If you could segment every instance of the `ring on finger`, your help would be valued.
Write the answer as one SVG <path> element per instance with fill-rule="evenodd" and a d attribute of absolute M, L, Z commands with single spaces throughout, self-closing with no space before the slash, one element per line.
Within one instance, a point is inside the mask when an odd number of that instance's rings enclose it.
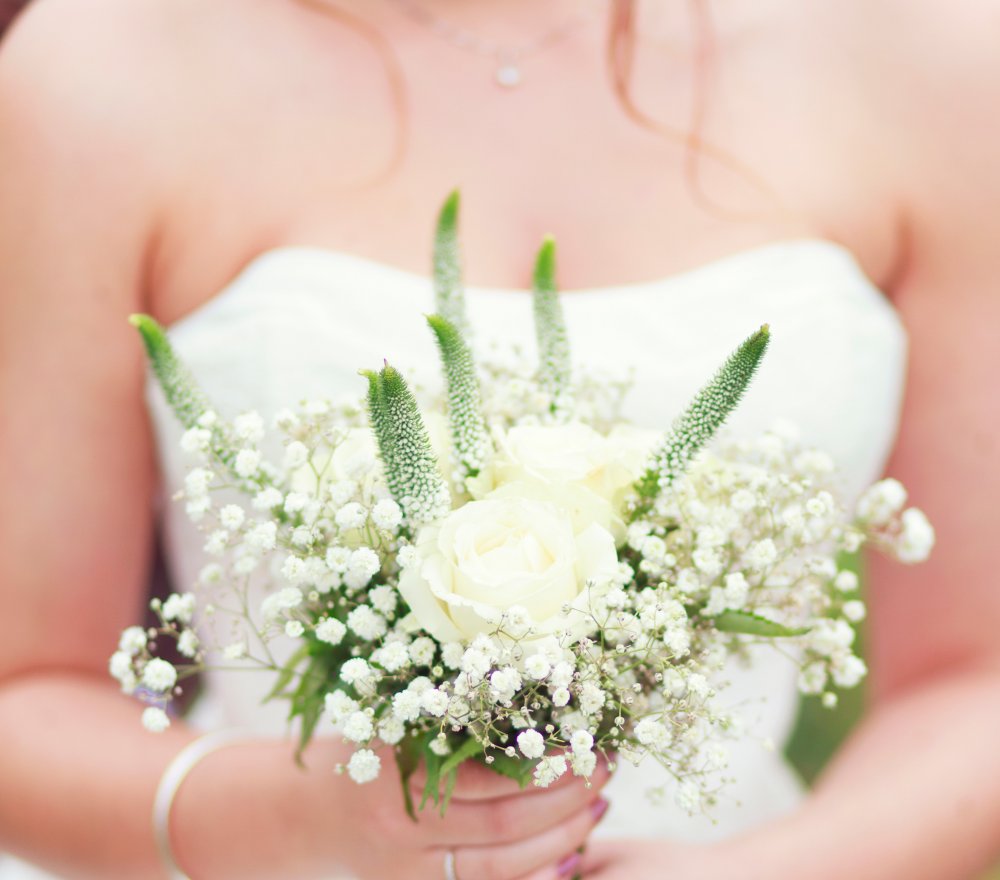
<path fill-rule="evenodd" d="M 445 880 L 458 880 L 456 869 L 456 860 L 454 851 L 450 850 L 445 852 L 444 863 L 444 874 Z"/>

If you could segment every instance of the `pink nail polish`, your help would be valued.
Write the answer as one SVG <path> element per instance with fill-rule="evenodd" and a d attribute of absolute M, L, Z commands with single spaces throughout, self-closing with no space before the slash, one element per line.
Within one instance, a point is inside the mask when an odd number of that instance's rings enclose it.
<path fill-rule="evenodd" d="M 590 808 L 595 822 L 599 821 L 606 813 L 610 805 L 608 800 L 601 798 L 593 803 Z"/>
<path fill-rule="evenodd" d="M 574 853 L 561 860 L 557 866 L 558 877 L 563 878 L 571 876 L 579 867 L 582 861 L 582 856 L 578 853 Z"/>

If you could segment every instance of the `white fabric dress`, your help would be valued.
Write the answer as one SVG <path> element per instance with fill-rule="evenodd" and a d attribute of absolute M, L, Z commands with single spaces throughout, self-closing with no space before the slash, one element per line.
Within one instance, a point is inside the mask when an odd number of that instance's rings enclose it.
<path fill-rule="evenodd" d="M 562 299 L 575 359 L 616 371 L 633 365 L 636 381 L 625 408 L 628 418 L 643 426 L 664 429 L 740 340 L 766 321 L 772 328 L 772 346 L 753 385 L 730 424 L 732 432 L 757 432 L 783 417 L 797 423 L 807 442 L 824 447 L 839 462 L 848 496 L 879 476 L 894 438 L 902 394 L 906 354 L 906 338 L 895 312 L 845 249 L 823 240 L 796 240 L 746 251 L 674 277 L 651 282 L 567 292 Z M 225 290 L 170 328 L 171 340 L 217 407 L 228 417 L 252 407 L 267 416 L 306 397 L 360 396 L 365 390 L 357 369 L 378 366 L 383 358 L 432 380 L 438 357 L 423 317 L 434 308 L 428 279 L 339 252 L 291 246 L 258 256 Z M 643 792 L 662 780 L 658 766 L 622 767 L 608 789 L 612 805 L 600 833 L 700 839 L 728 835 L 791 810 L 801 797 L 801 785 L 780 756 L 797 708 L 794 667 L 776 653 L 761 653 L 752 669 L 732 669 L 730 697 L 751 724 L 754 735 L 733 749 L 730 773 L 737 780 L 715 814 L 716 824 L 682 815 L 670 802 L 653 808 Z M 197 722 L 207 727 L 236 726 L 280 734 L 284 729 L 284 704 L 259 705 L 271 679 L 249 673 L 209 673 Z M 467 290 L 468 309 L 478 340 L 495 339 L 533 345 L 530 298 L 521 290 L 474 288 Z M 164 514 L 168 560 L 175 588 L 189 588 L 203 563 L 202 538 L 186 520 L 181 504 L 167 504 Z M 149 397 L 168 497 L 182 483 L 185 466 L 177 444 L 178 430 L 157 392 Z M 0 868 L 1 880 L 26 880 L 40 876 L 11 861 Z"/>

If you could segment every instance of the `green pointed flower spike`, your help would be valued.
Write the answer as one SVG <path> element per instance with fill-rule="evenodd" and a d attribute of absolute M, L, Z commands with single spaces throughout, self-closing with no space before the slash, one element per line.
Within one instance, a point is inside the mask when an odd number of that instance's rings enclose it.
<path fill-rule="evenodd" d="M 389 489 L 409 521 L 417 525 L 435 520 L 446 514 L 450 508 L 450 492 L 439 471 L 426 429 L 413 396 L 400 373 L 387 364 L 379 373 L 364 372 L 369 382 L 368 400 L 371 421 L 385 469 Z"/>
<path fill-rule="evenodd" d="M 481 395 L 472 352 L 453 323 L 438 314 L 427 317 L 428 323 L 435 335 L 441 357 L 447 387 L 449 419 L 454 449 L 458 463 L 460 479 L 476 476 L 493 452 L 492 444 L 481 410 Z"/>
<path fill-rule="evenodd" d="M 534 318 L 540 359 L 539 374 L 540 383 L 553 399 L 553 410 L 569 394 L 570 376 L 570 352 L 567 332 L 561 306 L 556 292 L 555 271 L 555 241 L 550 237 L 546 237 L 536 259 L 534 275 Z"/>
<path fill-rule="evenodd" d="M 198 419 L 211 408 L 208 400 L 197 385 L 194 379 L 176 355 L 162 326 L 153 318 L 144 314 L 134 314 L 129 317 L 129 321 L 139 332 L 143 340 L 151 367 L 163 391 L 165 398 L 180 422 L 187 428 L 194 427 Z"/>
<path fill-rule="evenodd" d="M 457 230 L 460 202 L 459 190 L 454 190 L 449 196 L 439 213 L 433 249 L 433 275 L 436 309 L 437 313 L 443 316 L 464 334 L 468 333 L 468 327 L 462 283 L 460 253 Z"/>
<path fill-rule="evenodd" d="M 651 500 L 683 474 L 696 454 L 714 435 L 739 402 L 753 377 L 769 343 L 769 326 L 765 325 L 741 344 L 708 384 L 704 386 L 658 447 L 644 473 L 635 487 L 642 498 Z"/>
<path fill-rule="evenodd" d="M 360 370 L 360 374 L 368 380 L 368 393 L 367 397 L 369 417 L 371 425 L 387 474 L 393 472 L 390 463 L 394 458 L 394 435 L 390 425 L 384 399 L 382 380 L 381 376 L 378 372 L 367 370 Z"/>
<path fill-rule="evenodd" d="M 252 476 L 241 475 L 237 467 L 238 455 L 243 445 L 233 434 L 228 423 L 218 418 L 209 400 L 175 352 L 162 326 L 148 315 L 136 314 L 129 317 L 129 322 L 138 329 L 144 343 L 150 364 L 168 404 L 184 428 L 204 427 L 211 434 L 210 451 L 212 456 L 228 470 L 235 483 L 248 491 L 258 491 L 262 486 L 275 485 L 274 477 L 262 469 Z M 286 517 L 284 511 L 277 510 L 274 515 L 283 522 Z"/>

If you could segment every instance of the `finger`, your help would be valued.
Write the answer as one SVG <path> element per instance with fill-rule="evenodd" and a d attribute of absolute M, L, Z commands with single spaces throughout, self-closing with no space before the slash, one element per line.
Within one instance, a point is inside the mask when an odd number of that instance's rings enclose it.
<path fill-rule="evenodd" d="M 598 800 L 564 821 L 533 836 L 511 844 L 500 846 L 459 847 L 455 851 L 456 876 L 465 880 L 513 880 L 535 872 L 552 880 L 567 880 L 579 870 L 580 860 L 576 854 L 607 810 L 608 801 Z"/>
<path fill-rule="evenodd" d="M 597 800 L 600 790 L 598 786 L 588 789 L 580 779 L 573 784 L 537 790 L 532 796 L 517 795 L 489 800 L 451 802 L 444 817 L 430 807 L 418 816 L 419 829 L 436 843 L 451 845 L 492 845 L 516 842 L 536 835 L 563 822 Z M 606 776 L 601 784 L 608 782 Z"/>
<path fill-rule="evenodd" d="M 452 792 L 452 800 L 482 800 L 518 794 L 522 791 L 518 783 L 510 778 L 505 777 L 474 760 L 465 761 L 458 769 L 456 779 Z M 411 791 L 421 796 L 427 780 L 426 768 L 422 763 L 410 780 Z"/>
<path fill-rule="evenodd" d="M 567 773 L 554 783 L 546 788 L 540 788 L 531 784 L 522 790 L 516 782 L 477 762 L 468 761 L 459 768 L 458 775 L 452 797 L 455 801 L 472 801 L 535 794 L 581 785 L 586 786 L 586 782 L 581 778 Z M 607 762 L 601 758 L 589 780 L 595 791 L 600 790 L 607 782 L 610 777 Z"/>
<path fill-rule="evenodd" d="M 608 870 L 620 856 L 622 845 L 620 841 L 606 840 L 597 840 L 588 844 L 582 858 L 579 868 L 579 873 L 586 877 L 605 877 Z"/>
<path fill-rule="evenodd" d="M 557 865 L 550 865 L 530 872 L 517 879 L 520 880 L 566 880 L 566 878 L 575 878 L 580 875 L 582 860 L 580 852 L 575 852 L 563 858 Z"/>

